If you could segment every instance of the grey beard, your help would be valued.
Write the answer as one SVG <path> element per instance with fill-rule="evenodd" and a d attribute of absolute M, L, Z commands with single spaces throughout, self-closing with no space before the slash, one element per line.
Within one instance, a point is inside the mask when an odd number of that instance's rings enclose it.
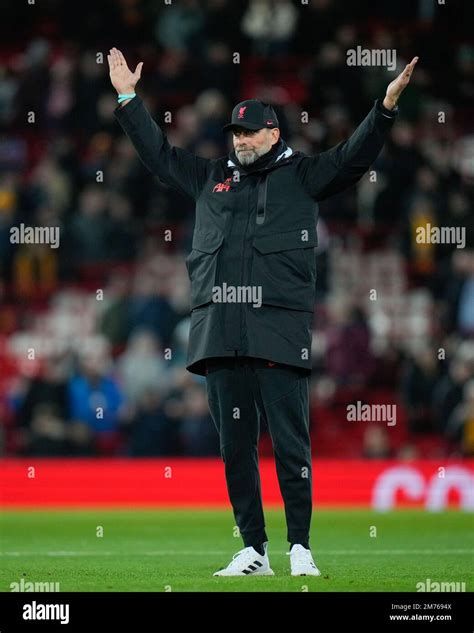
<path fill-rule="evenodd" d="M 259 153 L 255 150 L 247 150 L 244 152 L 240 149 L 236 154 L 238 158 L 241 165 L 246 166 L 250 165 L 253 163 L 261 156 L 266 152 Z"/>

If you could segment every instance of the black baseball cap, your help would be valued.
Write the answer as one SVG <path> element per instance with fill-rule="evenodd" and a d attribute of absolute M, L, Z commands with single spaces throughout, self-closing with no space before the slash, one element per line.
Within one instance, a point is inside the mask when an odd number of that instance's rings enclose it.
<path fill-rule="evenodd" d="M 232 112 L 232 121 L 221 129 L 224 132 L 230 131 L 237 127 L 242 127 L 251 130 L 258 130 L 264 128 L 272 128 L 279 127 L 278 119 L 272 106 L 256 99 L 251 99 L 239 103 L 234 108 Z"/>

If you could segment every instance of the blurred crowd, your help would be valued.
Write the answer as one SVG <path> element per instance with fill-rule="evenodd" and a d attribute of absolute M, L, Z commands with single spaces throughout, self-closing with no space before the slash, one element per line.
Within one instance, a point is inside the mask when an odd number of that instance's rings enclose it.
<path fill-rule="evenodd" d="M 400 106 L 401 113 L 375 166 L 376 179 L 367 174 L 357 186 L 320 204 L 318 260 L 318 298 L 315 310 L 311 396 L 313 451 L 319 456 L 376 457 L 427 457 L 474 455 L 474 133 L 474 48 L 469 30 L 473 15 L 469 2 L 432 3 L 311 0 L 306 4 L 284 0 L 175 0 L 171 2 L 127 0 L 82 4 L 50 0 L 39 6 L 23 3 L 10 7 L 0 57 L 0 454 L 41 455 L 219 455 L 219 440 L 207 407 L 205 379 L 184 370 L 189 323 L 189 287 L 184 259 L 190 251 L 194 217 L 194 203 L 155 179 L 145 169 L 115 119 L 116 95 L 108 77 L 107 52 L 113 45 L 121 49 L 133 70 L 139 61 L 145 62 L 138 92 L 172 144 L 212 159 L 228 153 L 231 140 L 220 132 L 236 102 L 252 96 L 273 103 L 277 111 L 283 137 L 291 148 L 315 155 L 346 139 L 413 55 L 421 57 Z M 397 427 L 347 422 L 345 406 L 358 400 L 369 403 L 397 403 Z M 397 69 L 347 66 L 346 51 L 356 47 L 397 50 Z M 10 227 L 21 225 L 60 227 L 60 246 L 10 243 Z M 456 227 L 464 232 L 464 245 L 420 242 L 416 230 L 425 225 Z M 264 427 L 261 452 L 271 452 L 271 443 Z"/>

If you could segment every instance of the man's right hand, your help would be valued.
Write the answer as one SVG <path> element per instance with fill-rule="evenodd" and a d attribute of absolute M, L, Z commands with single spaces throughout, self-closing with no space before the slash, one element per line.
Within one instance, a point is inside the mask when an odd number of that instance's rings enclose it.
<path fill-rule="evenodd" d="M 106 57 L 108 58 L 111 82 L 118 94 L 127 94 L 135 92 L 135 87 L 139 80 L 141 75 L 141 71 L 143 66 L 143 62 L 140 62 L 133 73 L 130 70 L 121 51 L 114 47 L 115 48 L 110 49 L 110 54 Z"/>

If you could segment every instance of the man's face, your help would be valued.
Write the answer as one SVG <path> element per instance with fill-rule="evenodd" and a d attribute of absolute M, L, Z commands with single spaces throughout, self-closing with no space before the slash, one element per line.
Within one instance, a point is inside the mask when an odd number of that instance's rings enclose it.
<path fill-rule="evenodd" d="M 250 165 L 256 161 L 259 157 L 267 153 L 278 140 L 280 135 L 279 128 L 265 128 L 255 131 L 237 127 L 233 129 L 233 144 L 236 155 L 241 165 L 246 166 Z"/>

